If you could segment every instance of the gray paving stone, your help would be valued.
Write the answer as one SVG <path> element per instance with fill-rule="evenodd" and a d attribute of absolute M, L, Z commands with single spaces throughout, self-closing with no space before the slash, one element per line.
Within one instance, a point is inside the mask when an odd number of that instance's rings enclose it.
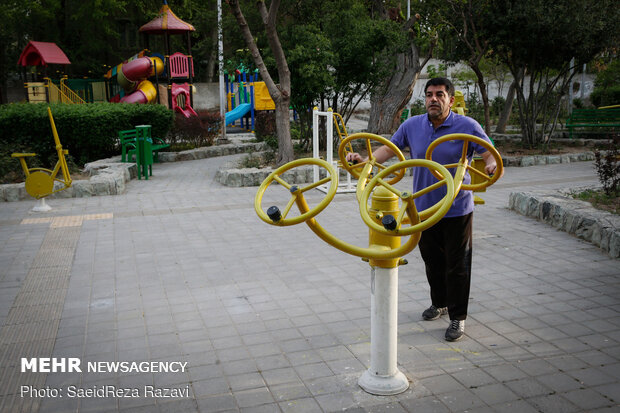
<path fill-rule="evenodd" d="M 399 343 L 398 354 L 399 368 L 413 381 L 411 389 L 388 400 L 363 393 L 356 381 L 370 361 L 370 281 L 368 264 L 328 247 L 302 225 L 284 228 L 271 227 L 257 219 L 252 206 L 256 188 L 225 188 L 214 182 L 215 171 L 224 159 L 159 164 L 157 177 L 147 182 L 129 181 L 125 195 L 89 198 L 54 199 L 52 217 L 112 212 L 112 219 L 83 220 L 73 256 L 66 296 L 50 354 L 91 361 L 136 360 L 187 361 L 188 372 L 180 374 L 48 373 L 45 385 L 152 384 L 159 386 L 190 385 L 192 399 L 123 400 L 109 406 L 105 403 L 65 404 L 44 399 L 40 411 L 248 411 L 461 411 L 574 411 L 611 409 L 619 384 L 620 325 L 617 263 L 591 244 L 506 209 L 508 194 L 516 189 L 551 190 L 569 185 L 597 182 L 590 163 L 510 169 L 504 178 L 482 196 L 488 203 L 476 209 L 472 296 L 465 340 L 452 344 L 444 342 L 445 320 L 429 323 L 420 321 L 420 312 L 429 305 L 428 288 L 418 250 L 406 256 L 410 264 L 400 269 Z M 55 286 L 44 281 L 55 269 L 32 266 L 51 224 L 21 224 L 22 218 L 30 217 L 31 202 L 21 201 L 0 209 L 0 318 L 4 324 L 11 309 L 35 289 L 50 289 Z M 367 243 L 367 229 L 360 220 L 354 195 L 339 195 L 317 219 L 339 235 L 363 246 Z M 29 270 L 38 271 L 37 284 L 22 283 Z M 269 202 L 287 201 L 289 194 L 268 194 Z M 313 203 L 323 196 L 311 190 L 306 197 Z"/>
<path fill-rule="evenodd" d="M 270 404 L 274 402 L 273 398 L 271 394 L 268 389 L 263 387 L 263 388 L 244 390 L 238 391 L 233 394 L 235 398 L 239 407 L 243 409 L 244 408 L 250 408 L 250 407 L 258 409 L 261 405 Z"/>

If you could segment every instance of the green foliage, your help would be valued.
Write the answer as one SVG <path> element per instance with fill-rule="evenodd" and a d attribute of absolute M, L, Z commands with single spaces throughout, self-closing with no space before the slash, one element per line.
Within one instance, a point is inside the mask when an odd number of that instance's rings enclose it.
<path fill-rule="evenodd" d="M 222 119 L 219 112 L 198 111 L 198 117 L 192 116 L 188 118 L 179 113 L 175 113 L 174 123 L 167 138 L 171 146 L 167 149 L 170 151 L 184 150 L 213 145 L 216 138 L 221 133 Z"/>
<path fill-rule="evenodd" d="M 61 144 L 80 166 L 88 162 L 118 154 L 117 143 L 119 130 L 133 129 L 136 125 L 147 124 L 152 125 L 152 136 L 162 138 L 166 136 L 172 124 L 173 112 L 161 105 L 141 105 L 98 103 L 77 105 L 55 104 L 50 105 Z M 0 106 L 0 128 L 3 132 L 0 138 L 0 146 L 4 156 L 13 152 L 35 152 L 42 167 L 51 167 L 55 161 L 56 152 L 46 104 L 11 104 Z M 18 162 L 13 160 L 18 168 Z"/>
<path fill-rule="evenodd" d="M 595 151 L 595 166 L 599 180 L 603 187 L 605 194 L 610 197 L 613 196 L 617 196 L 620 192 L 620 152 L 616 143 L 612 143 L 607 151 L 603 153 L 600 151 Z"/>
<path fill-rule="evenodd" d="M 574 57 L 577 64 L 588 62 L 600 51 L 617 41 L 618 37 L 615 27 L 620 16 L 616 0 L 557 0 L 552 2 L 545 0 L 534 0 L 523 2 L 508 0 L 495 0 L 490 2 L 490 6 L 485 17 L 487 23 L 484 27 L 488 36 L 492 39 L 494 48 L 510 60 L 509 66 L 517 65 L 535 70 L 543 68 L 561 69 Z"/>
<path fill-rule="evenodd" d="M 594 106 L 603 106 L 618 105 L 620 101 L 620 84 L 612 86 L 605 88 L 598 88 L 593 91 L 590 96 L 590 100 Z"/>
<path fill-rule="evenodd" d="M 497 96 L 492 100 L 490 108 L 491 116 L 496 118 L 499 117 L 505 105 L 506 101 L 506 99 L 502 96 Z"/>
<path fill-rule="evenodd" d="M 300 113 L 318 102 L 322 93 L 335 85 L 334 78 L 327 68 L 332 65 L 337 56 L 332 52 L 330 40 L 315 26 L 311 25 L 290 25 L 287 29 L 285 39 L 287 50 L 287 61 L 291 74 L 291 88 L 293 92 L 291 99 L 292 106 Z"/>
<path fill-rule="evenodd" d="M 595 80 L 595 87 L 590 97 L 592 104 L 596 106 L 607 106 L 620 104 L 620 60 L 615 59 L 606 68 L 598 73 Z"/>
<path fill-rule="evenodd" d="M 620 215 L 620 206 L 619 202 L 620 192 L 614 194 L 608 195 L 605 191 L 601 190 L 588 189 L 588 190 L 573 194 L 573 197 L 591 203 L 595 208 L 607 211 L 617 215 Z"/>
<path fill-rule="evenodd" d="M 447 64 L 441 63 L 440 62 L 436 68 L 435 65 L 428 65 L 426 69 L 428 74 L 430 78 L 439 77 L 445 77 L 447 73 Z"/>
<path fill-rule="evenodd" d="M 426 112 L 425 101 L 422 99 L 416 99 L 413 104 L 410 105 L 410 117 L 416 115 L 425 114 Z"/>
<path fill-rule="evenodd" d="M 398 23 L 390 20 L 375 18 L 369 13 L 368 2 L 357 0 L 318 0 L 310 2 L 289 2 L 283 6 L 284 28 L 281 32 L 282 42 L 285 48 L 292 79 L 292 105 L 300 113 L 302 134 L 306 139 L 310 129 L 306 110 L 319 105 L 321 100 L 329 100 L 328 105 L 345 117 L 354 109 L 357 99 L 379 83 L 390 72 L 395 54 L 406 46 L 406 38 Z"/>
<path fill-rule="evenodd" d="M 275 138 L 276 134 L 276 125 L 275 112 L 271 111 L 257 111 L 255 117 L 255 135 L 258 141 L 263 141 L 268 138 L 271 137 Z"/>
<path fill-rule="evenodd" d="M 615 27 L 620 16 L 616 0 L 559 0 L 552 2 L 541 0 L 518 2 L 510 0 L 491 0 L 485 12 L 483 29 L 493 51 L 498 54 L 518 81 L 516 92 L 520 123 L 524 139 L 530 145 L 547 142 L 557 122 L 561 97 L 566 94 L 571 78 L 569 62 L 574 58 L 575 65 L 585 64 L 606 48 L 616 44 L 619 36 Z M 529 77 L 526 83 L 523 73 Z"/>

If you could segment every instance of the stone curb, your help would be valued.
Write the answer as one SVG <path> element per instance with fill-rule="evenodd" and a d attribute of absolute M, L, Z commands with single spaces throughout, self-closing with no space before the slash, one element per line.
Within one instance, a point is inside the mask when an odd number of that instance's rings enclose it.
<path fill-rule="evenodd" d="M 235 168 L 236 163 L 228 163 L 218 170 L 216 174 L 216 181 L 223 185 L 233 187 L 257 186 L 275 169 L 269 168 L 262 169 L 252 168 Z M 503 157 L 504 166 L 509 166 L 524 167 L 538 165 L 566 163 L 585 161 L 590 161 L 595 159 L 593 152 L 578 153 L 557 155 L 546 155 Z M 310 171 L 305 171 L 304 167 L 299 167 L 299 172 L 292 176 L 287 172 L 286 176 L 290 179 L 289 183 L 296 184 L 313 181 L 312 168 L 308 167 Z M 389 161 L 384 165 L 388 166 L 394 163 L 394 161 Z M 341 171 L 341 178 L 347 176 Z M 306 181 L 301 180 L 303 176 L 307 176 Z"/>
<path fill-rule="evenodd" d="M 50 199 L 88 197 L 102 195 L 115 195 L 124 193 L 126 189 L 126 182 L 133 178 L 137 177 L 137 168 L 135 164 L 121 163 L 115 158 L 101 160 L 85 165 L 85 172 L 92 176 L 87 180 L 77 180 L 73 181 L 71 187 L 46 197 Z M 0 201 L 11 202 L 27 199 L 34 199 L 25 191 L 25 183 L 13 184 L 0 185 Z M 56 182 L 54 188 L 56 189 L 62 186 L 60 183 Z"/>
<path fill-rule="evenodd" d="M 120 163 L 120 156 L 95 161 L 85 165 L 84 172 L 90 175 L 89 180 L 76 180 L 72 182 L 72 187 L 48 196 L 49 199 L 88 197 L 106 195 L 117 195 L 125 192 L 127 181 L 137 178 L 137 166 L 132 163 Z M 201 159 L 259 151 L 265 150 L 265 143 L 239 143 L 207 147 L 178 152 L 163 152 L 159 154 L 161 162 L 170 162 Z M 25 191 L 25 182 L 16 184 L 10 184 L 0 185 L 0 201 L 11 202 L 29 199 L 34 199 Z M 55 183 L 55 189 L 60 187 L 61 183 Z"/>
<path fill-rule="evenodd" d="M 560 193 L 554 195 L 522 192 L 512 192 L 509 197 L 509 209 L 513 210 L 522 215 L 535 218 L 556 228 L 585 240 L 599 247 L 613 258 L 620 258 L 620 216 L 593 208 L 589 203 L 568 197 L 568 194 Z"/>
<path fill-rule="evenodd" d="M 275 169 L 270 167 L 268 168 L 236 168 L 239 162 L 229 162 L 216 172 L 215 180 L 222 185 L 232 187 L 246 187 L 259 186 Z M 300 184 L 312 182 L 314 178 L 314 168 L 310 165 L 304 165 L 284 172 L 281 176 L 284 180 L 290 184 Z M 339 180 L 347 179 L 347 172 L 341 168 L 339 171 Z M 322 178 L 326 176 L 326 170 L 319 168 L 319 177 Z M 261 153 L 254 155 L 260 157 Z"/>
<path fill-rule="evenodd" d="M 258 143 L 248 143 L 228 144 L 198 148 L 179 152 L 160 152 L 159 157 L 160 162 L 172 162 L 194 160 L 238 154 L 265 151 L 266 145 L 263 141 Z"/>
<path fill-rule="evenodd" d="M 585 152 L 581 153 L 576 153 L 556 155 L 545 155 L 523 156 L 509 156 L 501 157 L 505 166 L 527 167 L 528 166 L 551 164 L 567 163 L 585 161 L 591 161 L 595 159 L 594 152 Z"/>

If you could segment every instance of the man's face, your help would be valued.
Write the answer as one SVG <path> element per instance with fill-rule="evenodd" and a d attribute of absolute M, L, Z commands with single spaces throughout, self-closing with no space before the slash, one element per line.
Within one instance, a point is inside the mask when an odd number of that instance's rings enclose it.
<path fill-rule="evenodd" d="M 426 91 L 425 104 L 428 115 L 431 120 L 436 119 L 443 119 L 447 117 L 454 101 L 454 97 L 450 96 L 444 85 L 429 85 Z"/>

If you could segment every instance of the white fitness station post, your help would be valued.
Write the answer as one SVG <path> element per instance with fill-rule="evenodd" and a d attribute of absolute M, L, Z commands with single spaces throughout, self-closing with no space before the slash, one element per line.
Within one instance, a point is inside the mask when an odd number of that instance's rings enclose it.
<path fill-rule="evenodd" d="M 320 159 L 319 146 L 319 116 L 326 116 L 326 126 L 327 130 L 326 145 L 326 160 L 329 164 L 334 166 L 337 174 L 341 173 L 338 162 L 333 160 L 333 138 L 334 116 L 333 110 L 330 107 L 327 112 L 320 111 L 315 106 L 313 109 L 313 158 Z M 346 183 L 338 185 L 337 193 L 349 193 L 356 192 L 356 188 L 352 183 L 351 176 L 347 171 L 347 176 Z M 313 182 L 316 183 L 321 179 L 319 175 L 319 165 L 313 165 Z M 328 187 L 327 183 L 317 187 L 317 189 L 327 194 Z"/>
<path fill-rule="evenodd" d="M 359 386 L 368 393 L 378 395 L 393 395 L 401 393 L 409 388 L 409 379 L 397 368 L 397 347 L 398 339 L 397 335 L 398 323 L 397 317 L 398 309 L 398 267 L 390 268 L 371 267 L 371 352 L 369 369 L 364 372 L 358 381 Z"/>

